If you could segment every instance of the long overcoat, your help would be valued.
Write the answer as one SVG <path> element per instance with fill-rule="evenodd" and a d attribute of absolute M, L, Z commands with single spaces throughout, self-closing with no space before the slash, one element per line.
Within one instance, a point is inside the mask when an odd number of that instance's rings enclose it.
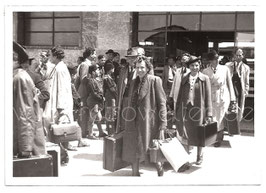
<path fill-rule="evenodd" d="M 35 86 L 33 81 L 27 72 L 23 69 L 16 69 L 13 73 L 13 134 L 13 154 L 16 155 L 24 151 L 29 151 L 33 153 L 33 155 L 40 155 L 45 154 L 45 139 L 43 129 L 41 123 L 41 113 L 38 99 L 37 90 Z"/>
<path fill-rule="evenodd" d="M 126 116 L 125 131 L 123 136 L 123 140 L 122 159 L 128 162 L 132 163 L 136 161 L 137 154 L 145 155 L 141 159 L 140 157 L 140 161 L 147 161 L 148 149 L 151 144 L 153 139 L 158 138 L 160 128 L 166 128 L 167 124 L 167 120 L 166 115 L 167 115 L 166 106 L 166 96 L 162 86 L 162 82 L 160 78 L 152 75 L 148 75 L 140 90 L 137 100 L 137 104 L 133 104 L 132 102 L 134 89 L 134 85 L 137 79 L 134 79 L 130 87 L 129 93 L 130 99 L 128 109 Z M 137 109 L 133 106 L 137 105 Z"/>
<path fill-rule="evenodd" d="M 211 87 L 209 79 L 209 77 L 199 72 L 198 78 L 196 80 L 194 86 L 194 96 L 193 107 L 188 113 L 187 110 L 187 105 L 189 96 L 190 86 L 189 79 L 190 73 L 184 76 L 182 80 L 181 86 L 179 94 L 177 101 L 177 105 L 176 109 L 177 109 L 176 115 L 177 123 L 177 127 L 180 136 L 186 139 L 188 139 L 187 133 L 187 129 L 195 129 L 197 126 L 202 125 L 206 116 L 212 116 L 212 110 L 211 91 Z M 187 116 L 189 116 L 192 118 L 187 119 Z M 188 126 L 190 127 L 192 128 L 188 128 Z"/>
<path fill-rule="evenodd" d="M 245 98 L 247 97 L 249 90 L 250 85 L 249 85 L 250 67 L 244 63 L 242 62 L 240 62 L 239 67 L 239 72 L 241 83 L 242 90 L 240 102 L 238 114 L 238 120 L 241 121 L 241 118 L 242 120 L 245 104 Z M 233 76 L 234 66 L 235 63 L 233 62 L 229 62 L 225 65 L 228 66 L 231 77 Z"/>

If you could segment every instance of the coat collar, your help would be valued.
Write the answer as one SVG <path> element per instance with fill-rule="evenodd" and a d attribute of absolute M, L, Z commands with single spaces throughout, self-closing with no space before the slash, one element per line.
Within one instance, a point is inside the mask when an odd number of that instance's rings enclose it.
<path fill-rule="evenodd" d="M 185 75 L 182 81 L 182 85 L 185 85 L 183 84 L 188 83 L 190 74 L 192 73 L 190 72 L 186 75 Z M 199 73 L 197 80 L 205 81 L 206 79 L 205 75 L 200 72 Z"/>

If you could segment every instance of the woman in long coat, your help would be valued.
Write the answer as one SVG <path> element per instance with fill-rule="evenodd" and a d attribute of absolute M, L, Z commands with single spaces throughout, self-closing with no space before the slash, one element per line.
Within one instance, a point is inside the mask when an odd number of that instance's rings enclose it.
<path fill-rule="evenodd" d="M 123 136 L 123 140 L 122 159 L 128 162 L 132 163 L 133 176 L 139 176 L 139 163 L 144 161 L 149 162 L 148 149 L 152 144 L 153 139 L 159 138 L 159 136 L 167 126 L 166 109 L 166 96 L 163 89 L 161 78 L 148 74 L 150 69 L 152 69 L 152 66 L 145 56 L 139 56 L 135 62 L 137 74 L 137 78 L 132 81 L 129 92 L 130 100 L 127 112 L 125 119 L 126 120 L 125 127 L 125 132 Z M 163 172 L 161 162 L 156 165 L 159 176 L 163 175 Z"/>
<path fill-rule="evenodd" d="M 211 92 L 211 88 L 209 78 L 205 75 L 199 72 L 200 68 L 200 59 L 194 56 L 191 56 L 187 63 L 189 65 L 190 71 L 182 80 L 181 86 L 179 94 L 177 101 L 177 125 L 179 134 L 185 141 L 189 139 L 188 131 L 195 130 L 199 126 L 205 123 L 209 123 L 211 121 L 212 113 Z M 196 164 L 199 165 L 202 163 L 203 156 L 202 151 L 202 147 L 197 147 L 197 157 Z M 183 168 L 188 169 L 190 165 L 189 166 L 189 162 L 179 169 Z"/>

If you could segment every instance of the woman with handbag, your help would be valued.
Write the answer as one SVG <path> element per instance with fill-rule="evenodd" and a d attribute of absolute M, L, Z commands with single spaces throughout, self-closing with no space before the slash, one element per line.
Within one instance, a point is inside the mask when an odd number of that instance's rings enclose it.
<path fill-rule="evenodd" d="M 219 57 L 216 51 L 214 50 L 207 54 L 207 57 L 210 63 L 210 66 L 203 70 L 203 74 L 205 74 L 210 78 L 211 88 L 212 101 L 213 117 L 214 120 L 217 121 L 218 129 L 219 133 L 218 131 L 217 141 L 214 145 L 215 147 L 219 147 L 223 138 L 224 123 L 223 122 L 226 113 L 228 109 L 230 104 L 234 104 L 235 100 L 235 96 L 232 83 L 230 76 L 229 68 L 227 66 L 219 65 L 218 59 Z"/>
<path fill-rule="evenodd" d="M 146 56 L 138 56 L 134 63 L 136 71 L 137 77 L 133 79 L 130 85 L 129 92 L 129 104 L 125 118 L 125 131 L 123 136 L 122 157 L 123 160 L 132 164 L 132 176 L 140 176 L 139 169 L 139 164 L 142 162 L 150 162 L 149 155 L 149 149 L 152 145 L 153 139 L 158 139 L 160 135 L 162 135 L 167 126 L 167 121 L 166 100 L 166 96 L 162 86 L 162 82 L 160 78 L 156 76 L 149 74 L 149 72 L 152 68 L 152 65 Z M 157 163 L 156 168 L 159 176 L 163 176 L 163 168 L 162 163 Z"/>
<path fill-rule="evenodd" d="M 190 136 L 187 134 L 192 132 L 197 129 L 197 127 L 206 123 L 210 123 L 212 118 L 211 90 L 210 82 L 208 77 L 200 72 L 200 66 L 201 64 L 200 59 L 194 56 L 190 56 L 189 60 L 185 63 L 189 66 L 190 71 L 191 72 L 184 76 L 181 82 L 181 86 L 176 105 L 177 125 L 179 134 L 182 138 L 182 141 L 187 141 L 189 145 Z M 203 162 L 203 155 L 202 151 L 203 147 L 197 146 L 197 155 L 196 164 L 199 165 Z M 179 168 L 178 172 L 183 172 L 190 168 L 191 163 L 188 162 Z M 188 151 L 191 149 L 188 145 Z"/>

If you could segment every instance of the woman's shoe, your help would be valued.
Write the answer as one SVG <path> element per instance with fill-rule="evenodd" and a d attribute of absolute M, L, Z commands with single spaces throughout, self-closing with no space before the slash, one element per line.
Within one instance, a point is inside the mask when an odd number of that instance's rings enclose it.
<path fill-rule="evenodd" d="M 164 172 L 163 168 L 163 164 L 160 162 L 156 163 L 156 165 L 157 173 L 159 177 L 162 176 L 163 176 Z"/>
<path fill-rule="evenodd" d="M 203 161 L 203 155 L 199 155 L 201 156 L 197 156 L 196 166 L 197 165 L 201 165 Z"/>
<path fill-rule="evenodd" d="M 190 169 L 190 164 L 191 163 L 187 162 L 181 166 L 178 170 L 179 173 L 185 172 L 185 171 Z"/>

